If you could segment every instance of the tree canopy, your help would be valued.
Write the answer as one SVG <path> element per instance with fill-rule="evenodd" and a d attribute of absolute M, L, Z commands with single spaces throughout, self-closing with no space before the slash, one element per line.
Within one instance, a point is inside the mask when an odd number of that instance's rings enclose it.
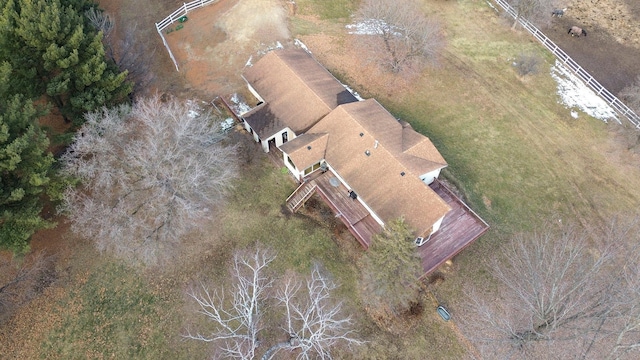
<path fill-rule="evenodd" d="M 370 30 L 363 33 L 356 30 L 356 41 L 364 50 L 365 54 L 381 67 L 394 73 L 402 73 L 406 75 L 419 72 L 426 63 L 435 61 L 444 44 L 440 25 L 434 20 L 426 16 L 423 10 L 414 0 L 364 0 L 356 15 L 356 20 Z"/>
<path fill-rule="evenodd" d="M 78 131 L 68 151 L 62 158 L 65 174 L 80 179 L 84 187 L 70 189 L 65 196 L 64 207 L 68 211 L 74 230 L 95 240 L 100 250 L 111 250 L 126 259 L 151 263 L 171 253 L 171 248 L 180 243 L 181 237 L 199 221 L 210 215 L 212 209 L 222 201 L 237 174 L 235 147 L 223 144 L 224 136 L 212 116 L 188 102 L 173 99 L 163 102 L 159 96 L 137 101 L 133 106 L 122 105 L 89 113 L 85 116 L 86 122 Z"/>
<path fill-rule="evenodd" d="M 422 271 L 420 257 L 414 246 L 414 235 L 403 219 L 396 219 L 386 224 L 384 231 L 373 238 L 371 246 L 363 256 L 362 265 L 362 279 L 361 283 L 363 295 L 363 300 L 371 311 L 384 316 L 393 316 L 398 315 L 410 309 L 411 305 L 417 303 L 419 299 L 418 279 Z"/>
<path fill-rule="evenodd" d="M 9 0 L 4 3 L 0 19 L 0 60 L 7 61 L 17 70 L 12 81 L 27 97 L 35 97 L 45 94 L 55 103 L 67 120 L 73 120 L 80 125 L 83 113 L 105 106 L 110 106 L 126 100 L 133 86 L 125 81 L 127 72 L 119 72 L 113 63 L 107 62 L 102 41 L 102 34 L 89 25 L 89 21 L 83 14 L 84 10 L 94 5 L 85 0 Z"/>
<path fill-rule="evenodd" d="M 45 133 L 37 126 L 36 119 L 40 114 L 31 101 L 21 94 L 10 95 L 9 85 L 12 74 L 11 65 L 5 62 L 0 65 L 0 225 L 0 247 L 9 249 L 17 253 L 26 252 L 28 248 L 28 240 L 35 231 L 48 225 L 47 221 L 40 217 L 41 205 L 41 198 L 46 192 L 51 180 L 51 167 L 54 162 L 54 157 L 47 150 L 49 141 Z"/>

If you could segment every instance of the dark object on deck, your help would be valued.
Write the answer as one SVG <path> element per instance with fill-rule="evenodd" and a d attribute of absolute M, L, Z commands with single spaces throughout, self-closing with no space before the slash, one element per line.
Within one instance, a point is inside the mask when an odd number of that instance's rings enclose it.
<path fill-rule="evenodd" d="M 357 194 L 353 191 L 349 191 L 349 197 L 355 200 L 356 198 L 357 200 Z"/>
<path fill-rule="evenodd" d="M 449 312 L 441 305 L 437 307 L 437 311 L 439 315 L 444 319 L 442 320 L 449 321 L 451 318 L 451 316 Z"/>

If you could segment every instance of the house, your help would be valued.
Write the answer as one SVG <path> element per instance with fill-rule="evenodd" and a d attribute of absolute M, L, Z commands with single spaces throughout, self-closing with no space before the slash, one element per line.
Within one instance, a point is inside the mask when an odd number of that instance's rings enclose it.
<path fill-rule="evenodd" d="M 348 191 L 358 195 L 353 201 L 359 201 L 370 215 L 382 227 L 386 221 L 401 217 L 415 230 L 416 236 L 427 237 L 438 230 L 446 213 L 451 209 L 429 186 L 447 164 L 429 139 L 413 130 L 409 124 L 398 121 L 373 98 L 338 106 L 303 134 L 280 146 L 285 164 L 299 181 L 303 181 L 304 177 L 322 168 L 332 173 Z M 354 235 L 367 248 L 370 243 L 370 237 Z M 354 221 L 348 221 L 347 226 L 351 226 Z"/>
<path fill-rule="evenodd" d="M 281 152 L 284 165 L 301 184 L 287 200 L 288 207 L 295 212 L 312 194 L 319 194 L 355 237 L 366 248 L 370 246 L 372 237 L 381 231 L 386 222 L 401 217 L 413 228 L 416 236 L 428 239 L 437 235 L 444 222 L 447 229 L 452 229 L 456 221 L 473 212 L 451 193 L 437 179 L 447 163 L 430 140 L 413 129 L 408 123 L 398 120 L 374 99 L 359 100 L 309 54 L 301 49 L 273 50 L 245 71 L 243 76 L 258 101 L 256 106 L 244 114 L 238 114 L 245 128 L 262 147 L 265 152 L 273 150 Z M 452 231 L 446 240 L 421 246 L 422 266 L 430 271 L 460 251 L 488 229 L 488 225 L 473 213 L 479 225 L 466 233 L 464 238 L 451 239 Z M 445 219 L 448 213 L 456 213 L 455 218 Z M 428 248 L 434 250 L 423 253 Z"/>
<path fill-rule="evenodd" d="M 318 121 L 339 105 L 358 101 L 355 97 L 320 64 L 305 51 L 296 49 L 270 51 L 255 64 L 244 72 L 243 76 L 252 94 L 259 100 L 257 106 L 248 112 L 241 115 L 245 127 L 253 136 L 256 141 L 261 143 L 264 151 L 268 152 L 270 143 L 277 147 L 298 135 L 305 132 Z"/>

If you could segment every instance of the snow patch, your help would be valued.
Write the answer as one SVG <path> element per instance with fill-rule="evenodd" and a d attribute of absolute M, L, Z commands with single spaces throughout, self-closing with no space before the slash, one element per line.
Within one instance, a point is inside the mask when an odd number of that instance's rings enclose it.
<path fill-rule="evenodd" d="M 403 36 L 401 29 L 395 26 L 388 25 L 387 23 L 382 20 L 378 19 L 367 19 L 355 24 L 349 24 L 345 26 L 349 31 L 347 33 L 357 35 L 381 35 L 387 32 L 391 32 L 395 36 Z"/>
<path fill-rule="evenodd" d="M 195 118 L 199 116 L 203 110 L 197 103 L 195 100 L 187 100 L 187 104 L 189 108 L 189 110 L 187 116 L 191 118 Z"/>
<path fill-rule="evenodd" d="M 234 119 L 232 118 L 227 118 L 221 122 L 220 125 L 220 129 L 224 132 L 226 132 L 232 129 L 235 123 Z"/>
<path fill-rule="evenodd" d="M 572 109 L 577 108 L 595 118 L 599 119 L 607 123 L 610 119 L 621 123 L 614 109 L 607 104 L 603 99 L 594 92 L 577 76 L 556 59 L 555 65 L 551 67 L 551 75 L 558 84 L 557 91 L 561 98 L 560 102 L 568 108 L 572 110 L 571 116 L 577 119 L 578 113 Z"/>
<path fill-rule="evenodd" d="M 261 50 L 258 50 L 257 53 L 259 55 L 264 55 L 273 50 L 279 49 L 283 49 L 285 47 L 278 41 L 276 41 L 276 42 L 269 45 L 262 43 L 260 45 L 261 47 L 265 47 Z"/>
<path fill-rule="evenodd" d="M 364 99 L 355 91 L 347 85 L 341 83 L 344 88 L 348 91 L 359 101 L 363 101 Z"/>
<path fill-rule="evenodd" d="M 294 38 L 294 45 L 301 48 L 302 49 L 308 53 L 311 54 L 311 52 L 307 46 L 300 40 L 296 38 L 295 40 Z"/>
<path fill-rule="evenodd" d="M 231 102 L 230 106 L 234 112 L 234 113 L 242 115 L 243 114 L 251 110 L 251 107 L 236 93 L 234 93 L 230 98 L 230 102 Z"/>

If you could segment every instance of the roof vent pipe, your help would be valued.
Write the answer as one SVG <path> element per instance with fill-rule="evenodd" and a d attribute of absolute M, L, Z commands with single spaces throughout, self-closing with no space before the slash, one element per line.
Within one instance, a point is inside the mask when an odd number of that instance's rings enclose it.
<path fill-rule="evenodd" d="M 377 149 L 379 143 L 378 140 L 375 140 L 374 147 L 374 149 Z"/>

